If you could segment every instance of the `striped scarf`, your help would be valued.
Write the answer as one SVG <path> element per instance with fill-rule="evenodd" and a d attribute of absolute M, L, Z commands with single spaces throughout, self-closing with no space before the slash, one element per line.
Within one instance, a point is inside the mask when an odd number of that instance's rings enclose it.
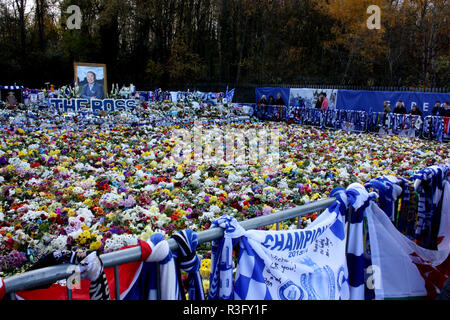
<path fill-rule="evenodd" d="M 198 241 L 197 234 L 190 230 L 184 230 L 171 236 L 178 242 L 179 248 L 176 253 L 174 253 L 176 262 L 179 267 L 177 269 L 177 275 L 180 286 L 182 286 L 181 275 L 180 269 L 188 273 L 188 282 L 189 286 L 188 290 L 189 300 L 204 300 L 205 298 L 203 290 L 202 280 L 199 272 L 201 263 L 199 257 L 196 255 L 195 250 L 198 245 Z M 185 297 L 181 293 L 182 299 Z"/>
<path fill-rule="evenodd" d="M 73 256 L 72 263 L 78 264 L 82 268 L 81 278 L 90 280 L 89 292 L 90 300 L 110 300 L 110 296 L 107 278 L 104 272 L 103 264 L 101 260 L 97 255 L 96 251 L 88 251 L 84 252 L 79 252 Z"/>
<path fill-rule="evenodd" d="M 245 232 L 245 231 L 238 223 L 235 218 L 228 216 L 224 216 L 212 222 L 212 228 L 220 227 L 224 229 L 224 236 L 222 239 L 213 241 L 211 251 L 211 263 L 210 286 L 208 298 L 210 300 L 233 300 L 233 263 L 232 258 L 233 246 L 236 245 L 239 239 Z"/>
<path fill-rule="evenodd" d="M 349 278 L 350 300 L 372 300 L 375 296 L 373 288 L 368 287 L 367 274 L 372 272 L 368 269 L 372 264 L 370 253 L 370 245 L 364 212 L 369 206 L 378 196 L 376 193 L 369 193 L 364 186 L 354 183 L 349 186 L 345 192 L 345 198 L 348 200 L 346 209 L 349 213 L 347 218 L 348 232 L 347 248 L 346 253 Z"/>
<path fill-rule="evenodd" d="M 398 178 L 403 191 L 401 198 L 400 206 L 398 214 L 395 225 L 400 232 L 411 240 L 414 240 L 414 237 L 416 221 L 417 203 L 416 194 L 413 183 L 403 178 Z"/>
<path fill-rule="evenodd" d="M 386 177 L 379 177 L 371 180 L 365 184 L 366 189 L 376 192 L 379 196 L 378 201 L 380 207 L 393 222 L 395 219 L 395 203 L 398 198 L 402 192 L 402 189 L 396 177 L 391 176 Z"/>
<path fill-rule="evenodd" d="M 441 165 L 423 169 L 413 176 L 412 179 L 421 181 L 418 191 L 418 204 L 417 223 L 415 233 L 415 242 L 424 247 L 430 249 L 436 249 L 436 241 L 439 225 L 441 210 L 444 182 L 450 171 L 450 165 Z"/>

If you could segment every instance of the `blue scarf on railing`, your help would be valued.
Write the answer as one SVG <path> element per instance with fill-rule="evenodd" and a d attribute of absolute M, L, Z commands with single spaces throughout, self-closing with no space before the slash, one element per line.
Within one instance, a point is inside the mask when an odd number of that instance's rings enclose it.
<path fill-rule="evenodd" d="M 398 198 L 403 191 L 398 181 L 395 177 L 378 177 L 371 180 L 365 185 L 367 189 L 373 188 L 379 195 L 379 206 L 386 214 L 393 222 L 395 219 L 395 214 L 396 210 L 395 205 Z"/>
<path fill-rule="evenodd" d="M 188 283 L 189 285 L 188 290 L 189 300 L 203 300 L 205 299 L 201 277 L 199 272 L 201 263 L 199 257 L 196 255 L 195 250 L 198 245 L 198 241 L 197 234 L 191 230 L 186 229 L 171 236 L 175 239 L 179 246 L 178 250 L 174 254 L 177 267 L 177 275 L 180 285 L 182 284 L 180 270 L 184 271 L 188 273 Z"/>
<path fill-rule="evenodd" d="M 400 186 L 401 186 L 403 191 L 401 196 L 401 200 L 400 209 L 395 224 L 398 230 L 407 237 L 411 240 L 414 240 L 416 220 L 417 204 L 416 196 L 413 182 L 403 178 L 398 178 Z"/>
<path fill-rule="evenodd" d="M 338 202 L 341 204 L 340 210 L 347 214 L 348 236 L 346 254 L 349 278 L 350 300 L 372 300 L 375 296 L 374 291 L 368 287 L 365 280 L 368 267 L 372 265 L 370 254 L 370 248 L 369 237 L 364 216 L 364 212 L 373 200 L 377 198 L 376 193 L 368 193 L 366 189 L 360 184 L 352 184 L 346 190 L 342 188 L 336 188 L 331 192 L 330 197 L 336 197 Z"/>
<path fill-rule="evenodd" d="M 224 238 L 212 242 L 211 255 L 211 262 L 210 285 L 208 300 L 233 300 L 233 262 L 232 258 L 233 246 L 237 244 L 238 239 L 246 232 L 239 224 L 236 219 L 230 216 L 224 216 L 212 222 L 212 228 L 220 227 L 224 229 Z"/>
<path fill-rule="evenodd" d="M 444 181 L 447 177 L 450 170 L 450 165 L 440 165 L 427 168 L 421 170 L 411 178 L 415 180 L 417 179 L 421 182 L 417 191 L 419 196 L 418 215 L 415 236 L 415 240 L 419 242 L 421 246 L 431 249 L 436 247 L 436 239 L 439 227 L 440 217 L 441 213 L 442 197 L 444 185 Z"/>

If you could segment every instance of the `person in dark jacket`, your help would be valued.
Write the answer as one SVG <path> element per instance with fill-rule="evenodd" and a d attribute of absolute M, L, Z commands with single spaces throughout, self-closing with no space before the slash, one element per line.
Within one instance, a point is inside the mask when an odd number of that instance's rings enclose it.
<path fill-rule="evenodd" d="M 265 95 L 262 95 L 260 102 L 260 104 L 265 105 L 269 104 L 268 103 L 268 102 Z"/>
<path fill-rule="evenodd" d="M 321 109 L 323 102 L 323 98 L 324 98 L 322 94 L 321 94 L 318 98 L 316 102 L 315 108 L 317 109 Z"/>
<path fill-rule="evenodd" d="M 437 116 L 439 115 L 443 108 L 441 106 L 441 102 L 439 101 L 437 101 L 433 109 L 432 110 L 432 114 L 433 116 Z"/>
<path fill-rule="evenodd" d="M 275 103 L 276 105 L 275 100 L 273 96 L 269 96 L 268 105 L 275 105 Z"/>
<path fill-rule="evenodd" d="M 414 115 L 423 116 L 423 114 L 416 104 L 413 104 L 412 107 L 411 112 L 410 110 L 409 114 Z"/>
<path fill-rule="evenodd" d="M 394 114 L 407 114 L 407 112 L 406 108 L 401 100 L 399 100 L 396 105 L 396 106 L 393 111 Z"/>
<path fill-rule="evenodd" d="M 449 102 L 445 102 L 442 108 L 440 116 L 445 117 L 450 117 L 450 107 Z"/>
<path fill-rule="evenodd" d="M 276 105 L 280 105 L 284 106 L 285 104 L 285 103 L 280 92 L 277 95 Z"/>

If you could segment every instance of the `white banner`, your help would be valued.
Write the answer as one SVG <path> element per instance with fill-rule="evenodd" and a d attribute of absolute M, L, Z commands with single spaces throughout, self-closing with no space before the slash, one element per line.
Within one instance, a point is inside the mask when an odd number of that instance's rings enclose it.
<path fill-rule="evenodd" d="M 248 231 L 241 239 L 241 250 L 236 274 L 235 291 L 235 299 L 240 300 L 344 300 L 349 299 L 348 275 L 345 251 L 346 244 L 344 217 L 326 210 L 309 228 L 286 231 Z"/>
<path fill-rule="evenodd" d="M 290 89 L 290 98 L 289 105 L 296 105 L 300 104 L 300 105 L 304 104 L 305 107 L 314 108 L 318 99 L 319 99 L 321 93 L 325 93 L 327 98 L 329 102 L 328 104 L 328 108 L 332 109 L 336 108 L 337 97 L 338 91 L 337 89 L 316 89 L 303 88 L 299 89 Z"/>

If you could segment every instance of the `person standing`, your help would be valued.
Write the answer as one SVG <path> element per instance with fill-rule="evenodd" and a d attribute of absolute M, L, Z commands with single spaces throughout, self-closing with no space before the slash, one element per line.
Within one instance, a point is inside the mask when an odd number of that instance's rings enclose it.
<path fill-rule="evenodd" d="M 269 104 L 268 103 L 267 98 L 266 100 L 266 95 L 262 95 L 261 99 L 260 100 L 260 104 L 265 105 Z"/>
<path fill-rule="evenodd" d="M 395 108 L 394 109 L 393 113 L 398 114 L 407 114 L 407 112 L 406 108 L 401 100 L 400 99 L 397 103 Z"/>
<path fill-rule="evenodd" d="M 437 116 L 439 115 L 443 108 L 441 106 L 441 102 L 439 101 L 437 101 L 433 109 L 432 110 L 432 114 L 433 116 Z"/>
<path fill-rule="evenodd" d="M 321 109 L 322 111 L 326 111 L 328 109 L 329 101 L 327 97 L 327 95 L 324 91 L 322 94 L 323 98 L 323 103 L 322 101 Z"/>
<path fill-rule="evenodd" d="M 285 103 L 280 92 L 277 95 L 276 105 L 286 106 L 285 105 Z"/>
<path fill-rule="evenodd" d="M 423 116 L 423 114 L 416 104 L 413 104 L 410 112 L 408 113 L 411 115 Z"/>
<path fill-rule="evenodd" d="M 444 102 L 444 104 L 441 110 L 440 116 L 445 117 L 450 117 L 450 107 L 449 102 Z"/>
<path fill-rule="evenodd" d="M 316 102 L 315 108 L 317 109 L 321 109 L 323 100 L 323 95 L 321 94 L 318 98 Z"/>
<path fill-rule="evenodd" d="M 386 113 L 390 113 L 392 110 L 392 108 L 388 101 L 385 101 L 384 104 L 383 111 L 381 112 Z"/>

